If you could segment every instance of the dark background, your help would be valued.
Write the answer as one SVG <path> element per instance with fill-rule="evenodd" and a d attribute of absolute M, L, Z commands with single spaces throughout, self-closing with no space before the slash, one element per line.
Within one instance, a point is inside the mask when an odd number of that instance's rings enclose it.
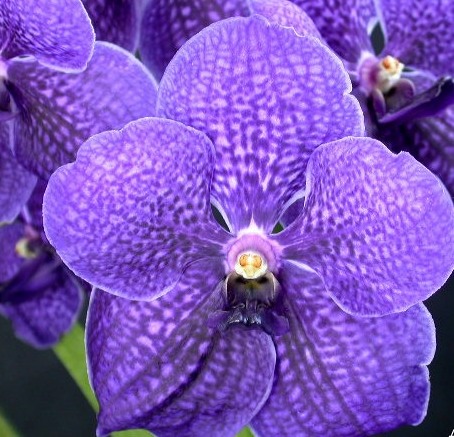
<path fill-rule="evenodd" d="M 23 437 L 94 437 L 96 424 L 94 414 L 75 384 L 51 351 L 37 351 L 16 339 L 7 320 L 0 317 L 0 406 Z M 441 290 L 429 299 L 426 303 L 434 319 L 437 330 L 437 349 L 435 357 L 429 368 L 431 377 L 432 389 L 428 415 L 422 424 L 417 427 L 405 427 L 382 436 L 389 437 L 448 437 L 454 427 L 454 281 L 451 277 L 450 282 Z"/>

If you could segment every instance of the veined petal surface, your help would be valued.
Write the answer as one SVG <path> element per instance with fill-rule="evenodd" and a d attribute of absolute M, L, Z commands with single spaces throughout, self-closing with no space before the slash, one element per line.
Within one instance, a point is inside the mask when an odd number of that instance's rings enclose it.
<path fill-rule="evenodd" d="M 454 49 L 452 43 L 454 36 L 454 6 L 451 0 L 439 0 L 435 1 L 427 0 L 381 0 L 384 24 L 387 41 L 384 54 L 389 54 L 397 58 L 403 63 L 411 67 L 429 71 L 435 75 L 440 76 L 454 73 Z"/>
<path fill-rule="evenodd" d="M 135 0 L 82 0 L 87 11 L 92 21 L 96 35 L 97 40 L 107 41 L 118 45 L 129 51 L 134 52 L 138 45 L 139 29 L 139 1 Z"/>
<path fill-rule="evenodd" d="M 144 63 L 159 81 L 166 67 L 179 48 L 189 39 L 211 23 L 233 16 L 249 16 L 249 9 L 247 5 L 247 0 L 149 0 L 145 7 L 142 19 L 140 33 L 140 53 Z"/>
<path fill-rule="evenodd" d="M 172 288 L 189 265 L 201 258 L 212 258 L 212 265 L 223 264 L 222 246 L 230 236 L 212 219 L 210 203 L 210 186 L 213 164 L 212 144 L 204 134 L 174 121 L 154 118 L 134 121 L 120 131 L 110 131 L 91 137 L 80 149 L 75 163 L 60 168 L 51 177 L 44 198 L 44 227 L 49 240 L 66 264 L 83 279 L 114 294 L 133 299 L 150 299 L 158 297 Z"/>
<path fill-rule="evenodd" d="M 15 119 L 14 134 L 14 147 L 17 158 L 23 165 L 46 180 L 56 168 L 73 160 L 80 145 L 92 135 L 110 129 L 119 129 L 129 122 L 142 117 L 153 115 L 156 96 L 156 83 L 140 62 L 135 59 L 130 53 L 109 43 L 97 42 L 92 60 L 87 69 L 79 74 L 66 74 L 53 71 L 34 62 L 28 62 L 21 60 L 11 63 L 8 71 L 9 87 L 20 113 Z"/>
<path fill-rule="evenodd" d="M 316 275 L 287 264 L 280 278 L 282 286 L 286 293 L 285 307 L 290 324 L 290 332 L 274 339 L 277 356 L 275 384 L 266 404 L 251 423 L 259 437 L 272 437 L 277 435 L 285 437 L 311 437 L 315 436 L 338 437 L 363 437 L 391 430 L 403 425 L 420 423 L 426 412 L 429 394 L 429 384 L 427 366 L 432 359 L 435 348 L 434 326 L 431 316 L 422 304 L 416 305 L 405 312 L 393 315 L 372 318 L 351 316 L 339 309 L 326 292 L 322 283 Z"/>
<path fill-rule="evenodd" d="M 332 297 L 346 312 L 363 315 L 382 315 L 404 310 L 428 297 L 446 281 L 454 266 L 454 209 L 451 198 L 440 180 L 407 153 L 393 154 L 381 143 L 371 138 L 349 138 L 319 147 L 312 155 L 308 168 L 305 205 L 301 216 L 288 228 L 274 237 L 284 247 L 283 258 L 307 265 L 319 274 Z"/>
<path fill-rule="evenodd" d="M 127 300 L 96 290 L 92 296 L 87 327 L 87 344 L 89 371 L 93 387 L 100 403 L 98 435 L 105 435 L 114 430 L 133 428 L 145 428 L 161 437 L 181 436 L 194 437 L 202 435 L 231 437 L 247 424 L 266 399 L 272 384 L 275 359 L 274 347 L 271 338 L 262 331 L 233 329 L 221 334 L 207 326 L 207 317 L 223 304 L 218 287 L 224 269 L 213 267 L 211 263 L 201 262 L 192 265 L 178 284 L 171 292 L 152 302 L 140 302 Z"/>
<path fill-rule="evenodd" d="M 80 0 L 33 0 L 32 4 L 27 0 L 2 0 L 0 4 L 0 23 L 2 39 L 0 51 L 4 58 L 11 58 L 26 55 L 34 56 L 41 64 L 57 70 L 68 72 L 80 71 L 85 69 L 93 51 L 94 33 L 90 20 Z"/>
<path fill-rule="evenodd" d="M 271 231 L 287 202 L 305 187 L 301 185 L 310 154 L 321 144 L 349 135 L 361 135 L 364 129 L 362 113 L 357 102 L 349 93 L 351 86 L 348 76 L 341 63 L 327 48 L 314 38 L 297 36 L 293 30 L 268 23 L 263 17 L 253 16 L 249 18 L 233 18 L 213 24 L 191 39 L 175 56 L 162 79 L 158 93 L 157 115 L 180 121 L 207 134 L 215 145 L 217 157 L 212 192 L 213 197 L 224 210 L 234 232 L 249 226 L 252 220 L 266 231 Z"/>
<path fill-rule="evenodd" d="M 356 63 L 360 57 L 362 51 L 366 51 L 373 52 L 369 34 L 372 27 L 378 20 L 379 12 L 376 8 L 374 0 L 293 0 L 291 1 L 303 9 L 315 23 L 321 34 L 332 49 L 345 60 Z"/>
<path fill-rule="evenodd" d="M 9 146 L 10 139 L 9 136 L 9 127 L 7 123 L 0 123 L 0 223 L 7 222 L 12 222 L 17 216 L 22 208 L 29 198 L 36 182 L 36 177 L 20 165 L 12 153 Z"/>

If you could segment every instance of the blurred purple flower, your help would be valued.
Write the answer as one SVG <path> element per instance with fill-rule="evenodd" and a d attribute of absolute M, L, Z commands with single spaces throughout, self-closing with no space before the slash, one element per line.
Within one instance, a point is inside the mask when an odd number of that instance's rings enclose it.
<path fill-rule="evenodd" d="M 26 207 L 14 223 L 0 227 L 0 313 L 10 319 L 17 336 L 34 347 L 41 348 L 49 347 L 58 342 L 61 336 L 70 329 L 77 318 L 82 303 L 83 293 L 82 281 L 78 280 L 64 265 L 44 236 L 40 211 L 45 184 L 39 181 Z"/>
<path fill-rule="evenodd" d="M 441 178 L 450 192 L 454 195 L 454 81 L 451 76 L 454 72 L 454 46 L 452 42 L 454 35 L 454 8 L 451 0 L 442 0 L 435 2 L 428 0 L 291 0 L 297 5 L 304 9 L 313 20 L 328 44 L 343 60 L 352 78 L 355 93 L 361 102 L 365 114 L 367 134 L 383 141 L 395 152 L 405 150 L 409 152 Z"/>
<path fill-rule="evenodd" d="M 94 33 L 87 14 L 79 0 L 38 0 L 33 2 L 33 9 L 25 0 L 0 0 L 0 32 L 3 36 L 0 51 L 0 152 L 3 161 L 0 165 L 0 222 L 11 222 L 17 215 L 29 196 L 36 181 L 35 174 L 45 179 L 59 166 L 73 160 L 79 145 L 93 134 L 109 129 L 120 128 L 134 119 L 153 114 L 156 94 L 155 82 L 146 70 L 131 54 L 109 43 L 94 43 Z"/>
<path fill-rule="evenodd" d="M 92 384 L 100 402 L 98 436 L 126 428 L 145 428 L 161 436 L 232 436 L 250 421 L 260 436 L 297 435 L 363 436 L 422 421 L 427 407 L 429 387 L 427 365 L 432 358 L 435 345 L 433 322 L 420 302 L 442 285 L 454 266 L 454 207 L 441 182 L 408 154 L 394 155 L 377 140 L 351 137 L 363 133 L 362 115 L 341 63 L 316 38 L 295 36 L 294 32 L 254 17 L 225 20 L 202 31 L 182 48 L 167 69 L 159 89 L 157 111 L 160 118 L 139 119 L 122 129 L 93 136 L 80 148 L 75 163 L 61 167 L 52 175 L 44 199 L 44 224 L 48 238 L 63 260 L 75 273 L 101 289 L 92 294 L 87 329 L 87 349 Z M 288 206 L 304 196 L 304 209 L 291 226 L 276 235 L 271 232 Z M 212 216 L 213 203 L 229 226 L 225 231 Z"/>

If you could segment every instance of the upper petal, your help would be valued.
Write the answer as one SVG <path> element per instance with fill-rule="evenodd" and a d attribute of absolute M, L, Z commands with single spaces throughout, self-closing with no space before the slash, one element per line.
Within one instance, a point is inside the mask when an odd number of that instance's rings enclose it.
<path fill-rule="evenodd" d="M 349 138 L 325 145 L 314 152 L 309 163 L 305 204 L 301 216 L 289 227 L 275 237 L 285 247 L 283 258 L 307 265 L 317 272 L 323 280 L 328 291 L 341 307 L 351 314 L 381 315 L 403 310 L 428 297 L 446 281 L 454 266 L 454 208 L 451 199 L 440 180 L 407 153 L 395 155 L 379 142 L 368 138 Z"/>
<path fill-rule="evenodd" d="M 363 437 L 387 431 L 406 424 L 419 424 L 426 414 L 429 392 L 428 372 L 426 366 L 432 359 L 435 348 L 435 338 L 432 318 L 423 305 L 417 305 L 400 314 L 371 318 L 352 316 L 339 309 L 324 289 L 323 284 L 316 275 L 287 264 L 279 279 L 286 294 L 285 306 L 290 324 L 290 332 L 274 339 L 277 356 L 275 384 L 268 400 L 251 424 L 260 437 L 289 436 Z"/>
<path fill-rule="evenodd" d="M 66 264 L 79 276 L 96 286 L 118 295 L 136 299 L 150 299 L 161 295 L 173 287 L 189 264 L 201 258 L 214 258 L 212 264 L 222 263 L 222 244 L 229 236 L 211 217 L 210 186 L 212 170 L 212 144 L 202 133 L 170 120 L 149 118 L 132 122 L 120 131 L 109 131 L 92 137 L 81 147 L 75 163 L 61 167 L 51 177 L 44 198 L 44 227 L 49 240 Z"/>
<path fill-rule="evenodd" d="M 118 45 L 129 51 L 134 52 L 138 45 L 139 29 L 139 3 L 135 0 L 82 0 L 87 11 L 92 21 L 95 31 L 97 40 L 107 41 Z"/>
<path fill-rule="evenodd" d="M 17 159 L 28 168 L 42 177 L 47 179 L 56 168 L 73 160 L 78 147 L 92 135 L 110 129 L 119 129 L 129 122 L 145 116 L 153 115 L 156 95 L 156 84 L 144 67 L 129 53 L 109 43 L 96 43 L 94 55 L 87 69 L 79 74 L 67 74 L 53 71 L 34 62 L 25 62 L 21 60 L 11 63 L 8 71 L 9 87 L 20 114 L 15 118 L 14 135 L 14 147 Z"/>
<path fill-rule="evenodd" d="M 355 63 L 359 60 L 362 51 L 366 51 L 373 52 L 370 36 L 371 29 L 378 19 L 379 13 L 376 8 L 376 2 L 373 0 L 292 0 L 292 2 L 299 6 L 312 18 L 323 37 L 332 49 L 339 55 L 346 60 Z"/>
<path fill-rule="evenodd" d="M 7 123 L 0 123 L 0 217 L 0 223 L 5 222 L 12 222 L 17 216 L 22 208 L 29 198 L 36 182 L 36 177 L 24 168 L 19 163 L 13 155 L 10 149 L 9 144 L 10 140 L 9 135 L 9 127 Z"/>
<path fill-rule="evenodd" d="M 234 18 L 213 24 L 188 41 L 171 62 L 161 82 L 158 95 L 157 114 L 180 121 L 206 133 L 214 142 L 217 155 L 213 186 L 213 196 L 226 213 L 233 232 L 248 226 L 252 220 L 266 231 L 271 231 L 287 202 L 303 188 L 300 183 L 305 173 L 307 161 L 312 151 L 322 143 L 350 135 L 361 135 L 363 131 L 363 118 L 357 101 L 347 93 L 351 90 L 350 81 L 340 61 L 315 38 L 297 36 L 294 30 L 270 24 L 262 17 L 255 16 L 248 18 Z"/>
<path fill-rule="evenodd" d="M 247 16 L 249 12 L 246 0 L 150 0 L 145 7 L 142 19 L 140 33 L 140 53 L 143 61 L 159 81 L 162 76 L 166 67 L 176 52 L 186 41 L 211 23 L 233 16 Z"/>
<path fill-rule="evenodd" d="M 68 72 L 79 71 L 85 69 L 93 51 L 94 33 L 90 20 L 80 0 L 33 0 L 33 5 L 27 0 L 2 0 L 0 4 L 0 16 L 2 39 L 0 50 L 3 57 L 11 58 L 23 55 L 32 55 L 42 64 L 57 70 Z"/>
<path fill-rule="evenodd" d="M 454 8 L 451 0 L 440 0 L 435 2 L 431 0 L 381 0 L 385 32 L 387 40 L 385 52 L 397 58 L 403 63 L 411 67 L 426 70 L 440 76 L 453 73 L 454 57 L 454 50 L 452 42 L 454 35 Z"/>
<path fill-rule="evenodd" d="M 87 339 L 88 361 L 92 384 L 100 403 L 98 435 L 104 435 L 114 430 L 133 428 L 145 428 L 160 436 L 182 436 L 193 437 L 204 435 L 219 437 L 230 437 L 247 424 L 266 399 L 272 384 L 275 359 L 271 338 L 261 331 L 230 330 L 222 335 L 207 326 L 208 315 L 221 306 L 220 297 L 216 290 L 222 270 L 214 268 L 207 262 L 199 262 L 189 268 L 180 282 L 171 292 L 152 302 L 138 302 L 122 299 L 97 290 L 92 296 L 87 327 Z"/>

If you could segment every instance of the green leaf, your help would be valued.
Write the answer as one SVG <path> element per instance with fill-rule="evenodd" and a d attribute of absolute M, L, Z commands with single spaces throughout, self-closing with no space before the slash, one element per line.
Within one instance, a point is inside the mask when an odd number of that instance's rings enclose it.
<path fill-rule="evenodd" d="M 0 436 L 5 437 L 19 437 L 19 434 L 9 422 L 6 418 L 2 410 L 0 410 Z"/>

